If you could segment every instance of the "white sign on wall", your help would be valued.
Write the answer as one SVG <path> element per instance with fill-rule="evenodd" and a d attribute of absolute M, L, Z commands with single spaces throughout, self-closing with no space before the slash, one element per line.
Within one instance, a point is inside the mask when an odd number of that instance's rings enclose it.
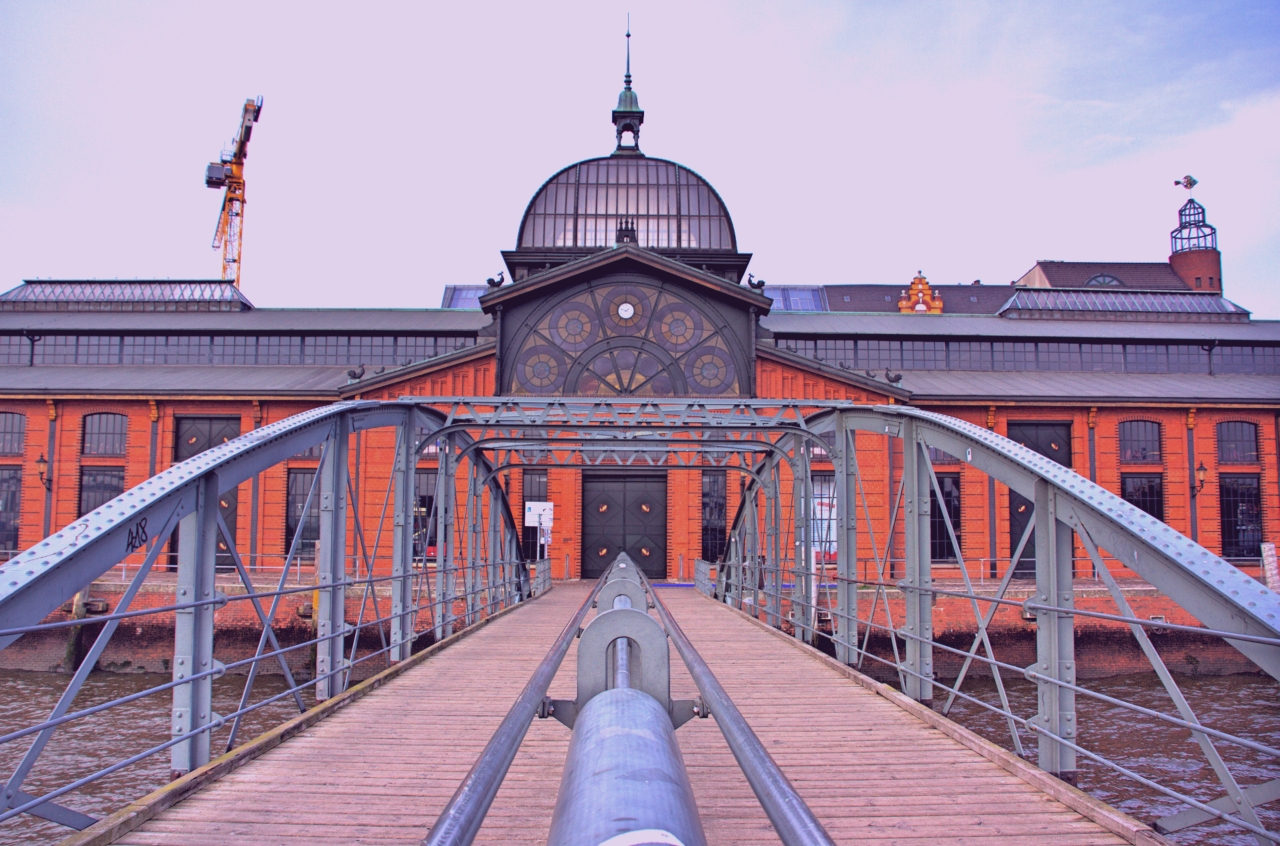
<path fill-rule="evenodd" d="M 525 503 L 524 518 L 524 526 L 549 529 L 553 526 L 554 506 L 553 502 L 543 502 L 531 501 Z"/>

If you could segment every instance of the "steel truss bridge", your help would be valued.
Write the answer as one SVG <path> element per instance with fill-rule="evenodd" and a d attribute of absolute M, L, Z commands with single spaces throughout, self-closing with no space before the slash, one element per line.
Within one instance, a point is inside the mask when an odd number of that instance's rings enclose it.
<path fill-rule="evenodd" d="M 1209 551 L 1070 470 L 979 426 L 919 409 L 832 402 L 409 397 L 334 404 L 261 428 L 170 468 L 0 565 L 0 649 L 18 639 L 93 624 L 99 633 L 46 720 L 2 729 L 0 749 L 11 754 L 0 825 L 56 824 L 76 843 L 165 842 L 164 831 L 192 837 L 200 813 L 218 825 L 236 803 L 201 802 L 282 760 L 307 770 L 306 740 L 342 725 L 333 760 L 380 754 L 361 732 L 379 735 L 446 694 L 466 698 L 468 715 L 410 726 L 390 746 L 417 782 L 444 779 L 398 835 L 400 842 L 467 843 L 501 827 L 494 811 L 529 771 L 522 749 L 550 749 L 537 795 L 557 796 L 544 773 L 569 757 L 560 802 L 587 742 L 533 718 L 584 713 L 582 648 L 574 637 L 619 613 L 597 602 L 618 576 L 616 567 L 591 589 L 569 582 L 552 589 L 548 561 L 521 561 L 519 530 L 499 478 L 507 468 L 533 466 L 725 467 L 744 479 L 724 561 L 696 563 L 698 594 L 642 580 L 629 614 L 653 622 L 658 635 L 610 629 L 596 668 L 605 690 L 627 687 L 626 643 L 638 650 L 634 671 L 651 693 L 670 642 L 679 654 L 662 683 L 697 690 L 684 704 L 655 695 L 676 728 L 692 715 L 715 718 L 676 733 L 688 761 L 715 753 L 700 726 L 715 724 L 738 767 L 690 771 L 706 838 L 753 843 L 732 825 L 765 816 L 763 842 L 822 843 L 855 838 L 865 785 L 808 780 L 805 760 L 817 757 L 830 772 L 879 756 L 945 760 L 933 792 L 955 791 L 945 826 L 1027 793 L 1050 796 L 1067 842 L 1160 842 L 1160 835 L 1226 825 L 1262 843 L 1280 842 L 1264 806 L 1280 797 L 1276 747 L 1202 724 L 1150 640 L 1152 626 L 1220 637 L 1272 677 L 1280 678 L 1280 598 Z M 1034 502 L 1034 513 L 1011 559 L 1034 552 L 1034 595 L 1025 602 L 1007 598 L 1014 565 L 994 589 L 974 586 L 960 557 L 961 586 L 936 585 L 931 558 L 931 493 L 943 500 L 930 450 L 959 459 Z M 303 513 L 319 503 L 319 540 L 304 585 L 298 533 L 272 586 L 253 580 L 217 507 L 221 494 L 313 446 L 322 454 Z M 1192 739 L 1221 783 L 1216 795 L 1191 795 L 1085 743 L 1076 705 L 1084 697 L 1162 725 L 1168 741 Z M 1075 620 L 1087 616 L 1127 625 L 1170 697 L 1172 708 L 1158 710 L 1093 691 L 1076 679 Z M 104 703 L 75 700 L 120 624 L 156 614 L 173 616 L 172 680 Z M 1178 801 L 1182 810 L 1144 825 L 1070 787 L 1084 763 L 1123 774 L 1139 790 Z M 99 781 L 167 753 L 173 784 L 123 809 L 78 810 Z M 394 457 L 381 504 L 357 502 L 348 469 L 351 434 L 394 430 Z M 150 696 L 170 700 L 169 736 L 139 749 L 117 749 L 108 714 Z M 47 619 L 113 566 L 142 559 L 114 610 L 88 619 Z M 1112 571 L 1120 563 L 1189 612 L 1201 626 L 1179 626 L 1135 616 Z M 1035 662 L 1026 667 L 1001 659 L 987 628 L 1004 605 L 1017 605 L 1036 626 Z M 72 778 L 40 777 L 41 756 L 75 725 L 94 727 L 92 766 Z M 761 742 L 779 732 L 774 714 L 818 715 L 848 707 L 829 735 L 812 734 L 798 759 Z M 261 631 L 256 650 L 237 658 L 215 652 L 215 621 L 236 603 L 248 603 Z M 1114 614 L 1074 608 L 1073 559 L 1076 538 L 1115 602 Z M 940 595 L 969 602 L 976 633 L 967 650 L 938 641 L 933 606 Z M 181 525 L 172 603 L 159 607 L 133 605 L 173 533 Z M 893 490 L 871 490 L 857 459 L 887 439 L 901 441 L 902 477 Z M 999 714 L 1009 729 L 1009 753 L 945 718 L 959 700 Z M 563 810 L 526 796 L 526 815 L 502 839 L 564 837 Z M 433 556 L 425 556 L 423 516 L 415 512 L 415 470 L 428 453 L 437 461 Z M 312 636 L 297 643 L 278 637 L 284 601 L 298 594 L 314 595 Z M 960 766 L 990 766 L 1017 780 L 966 795 Z M 817 511 L 814 462 L 835 471 L 829 537 Z M 1020 713 L 1006 693 L 1006 678 L 1025 678 L 1038 688 L 1034 713 Z M 290 706 L 299 713 L 259 738 L 244 737 L 244 722 Z M 783 664 L 795 683 L 789 702 L 761 695 L 761 680 Z M 687 795 L 646 805 L 646 818 L 688 821 Z M 893 750 L 873 731 L 858 739 L 842 728 L 870 714 L 892 728 Z M 215 679 L 240 686 L 232 711 L 215 713 Z M 696 834 L 628 835 L 616 843 L 698 842 Z M 933 663 L 940 650 L 962 660 L 956 679 L 938 678 Z M 979 667 L 996 682 L 994 698 L 965 687 Z M 556 700 L 547 691 L 577 673 L 578 698 Z M 754 803 L 723 804 L 735 784 L 749 784 Z M 887 528 L 871 518 L 874 497 L 892 501 Z M 914 814 L 906 799 L 886 814 L 900 830 Z M 897 680 L 896 691 L 859 673 L 877 666 Z M 229 550 L 235 574 L 219 574 L 219 541 Z M 943 508 L 942 522 L 959 557 L 957 530 Z M 896 537 L 903 548 L 900 580 L 890 560 Z M 726 781 L 714 790 L 699 785 L 713 771 Z M 268 691 L 260 682 L 268 672 L 284 681 Z M 778 735 L 795 741 L 798 724 Z M 829 644 L 834 661 L 813 648 Z"/>

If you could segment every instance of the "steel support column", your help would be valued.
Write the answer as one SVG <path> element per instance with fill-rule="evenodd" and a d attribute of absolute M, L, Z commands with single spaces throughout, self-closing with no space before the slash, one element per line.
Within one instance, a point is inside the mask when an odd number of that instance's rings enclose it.
<path fill-rule="evenodd" d="M 831 454 L 834 470 L 837 569 L 835 618 L 833 622 L 836 659 L 847 664 L 852 662 L 851 645 L 856 644 L 858 607 L 856 576 L 857 546 L 857 468 L 852 454 L 856 447 L 856 432 L 846 427 L 847 417 L 841 413 L 837 418 L 834 445 Z"/>
<path fill-rule="evenodd" d="M 455 583 L 453 546 L 454 532 L 455 469 L 454 436 L 450 434 L 439 440 L 438 457 L 436 504 L 437 527 L 436 538 L 436 593 L 439 605 L 435 618 L 435 638 L 437 643 L 453 633 Z"/>
<path fill-rule="evenodd" d="M 390 661 L 401 661 L 410 657 L 414 638 L 413 587 L 413 535 L 416 500 L 416 474 L 417 452 L 414 441 L 415 429 L 415 416 L 410 411 L 398 425 L 394 469 L 394 500 L 392 556 Z"/>
<path fill-rule="evenodd" d="M 501 600 L 501 579 L 500 570 L 502 558 L 501 529 L 498 513 L 498 501 L 495 493 L 496 481 L 491 484 L 488 491 L 489 495 L 487 514 L 488 527 L 487 536 L 487 566 L 486 593 L 487 613 L 491 615 L 498 610 Z"/>
<path fill-rule="evenodd" d="M 1035 721 L 1039 727 L 1056 736 L 1075 743 L 1077 732 L 1074 691 L 1053 683 L 1051 679 L 1075 685 L 1074 636 L 1074 617 L 1069 613 L 1073 607 L 1073 534 L 1070 527 L 1057 519 L 1057 496 L 1049 482 L 1042 479 L 1035 482 L 1035 515 L 1036 597 L 1040 604 L 1054 606 L 1055 610 L 1036 611 L 1037 637 L 1037 663 L 1034 671 L 1047 680 L 1038 681 L 1038 713 Z M 1039 767 L 1074 785 L 1076 777 L 1076 751 L 1051 737 L 1039 732 Z"/>
<path fill-rule="evenodd" d="M 905 562 L 906 638 L 906 669 L 903 693 L 925 704 L 932 703 L 933 649 L 931 574 L 930 522 L 931 492 L 928 465 L 924 459 L 925 444 L 919 439 L 915 422 L 907 419 L 903 424 L 903 450 Z"/>
<path fill-rule="evenodd" d="M 216 474 L 210 474 L 201 480 L 196 495 L 196 510 L 180 522 L 176 603 L 206 602 L 216 599 L 215 586 L 219 504 L 219 482 Z M 173 681 L 180 681 L 215 668 L 213 652 L 215 606 L 211 604 L 175 611 L 175 643 L 173 665 Z M 175 737 L 186 735 L 210 724 L 215 718 L 212 709 L 212 674 L 173 687 L 171 735 Z M 205 730 L 171 746 L 171 776 L 176 778 L 206 764 L 210 760 L 211 737 Z"/>
<path fill-rule="evenodd" d="M 809 442 L 796 435 L 793 439 L 793 493 L 795 500 L 795 524 L 794 528 L 795 558 L 793 573 L 792 612 L 796 637 L 810 644 L 814 643 L 813 632 L 816 621 L 816 585 L 812 538 L 813 492 Z"/>
<path fill-rule="evenodd" d="M 317 671 L 316 699 L 321 702 L 345 690 L 347 665 L 344 646 L 347 629 L 345 614 L 345 565 L 347 542 L 347 494 L 348 484 L 349 420 L 344 414 L 334 421 L 334 429 L 325 448 L 326 459 L 321 467 L 319 546 L 316 556 L 316 573 L 319 601 L 317 609 Z"/>
<path fill-rule="evenodd" d="M 780 499 L 780 461 L 776 458 L 771 458 L 766 469 L 767 476 L 766 495 L 766 544 L 767 592 L 766 603 L 769 611 L 768 624 L 780 628 L 782 617 L 781 603 L 783 578 L 782 573 Z"/>

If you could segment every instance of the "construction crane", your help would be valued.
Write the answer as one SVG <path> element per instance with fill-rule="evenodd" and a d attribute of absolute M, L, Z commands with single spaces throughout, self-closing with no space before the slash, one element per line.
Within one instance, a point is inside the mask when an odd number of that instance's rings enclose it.
<path fill-rule="evenodd" d="M 241 256 L 245 196 L 244 163 L 252 130 L 261 115 L 263 100 L 259 96 L 256 101 L 249 98 L 244 104 L 240 126 L 230 149 L 223 149 L 219 161 L 207 165 L 205 181 L 208 188 L 226 188 L 224 198 L 212 245 L 213 249 L 222 249 L 222 280 L 232 280 L 238 289 L 240 282 Z"/>

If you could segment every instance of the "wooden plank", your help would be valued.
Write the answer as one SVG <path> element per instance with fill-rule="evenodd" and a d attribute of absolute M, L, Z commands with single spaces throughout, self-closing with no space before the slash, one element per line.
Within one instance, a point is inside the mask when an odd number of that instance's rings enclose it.
<path fill-rule="evenodd" d="M 361 843 L 376 846 L 417 846 L 588 589 L 586 584 L 563 585 L 519 613 L 507 616 L 365 696 L 361 702 L 313 725 L 174 805 L 117 841 L 135 846 L 197 846 L 226 843 L 290 846 Z M 837 842 L 923 844 L 943 842 L 972 846 L 1027 842 L 1050 846 L 1114 846 L 1127 841 L 1013 771 L 843 671 L 820 661 L 740 614 L 687 590 L 663 590 L 662 596 L 760 738 Z M 710 843 L 775 846 L 779 841 L 713 719 L 691 721 L 676 732 Z M 476 843 L 545 843 L 571 733 L 555 720 L 534 720 L 479 834 Z M 573 698 L 576 684 L 576 640 L 550 690 L 554 698 Z M 672 696 L 691 699 L 697 692 L 682 663 L 673 655 Z"/>
<path fill-rule="evenodd" d="M 670 590 L 661 593 L 677 620 L 772 755 L 837 841 L 864 841 L 875 832 L 865 828 L 871 818 L 892 827 L 892 838 L 954 839 L 954 835 L 973 836 L 973 820 L 984 820 L 995 789 L 1005 813 L 999 825 L 982 825 L 992 838 L 1044 838 L 1052 831 L 1075 831 L 1071 836 L 1111 843 L 1163 843 L 1163 839 L 1148 827 L 1060 781 L 911 700 L 746 615 L 692 591 Z M 919 792 L 906 790 L 907 784 L 924 785 L 968 811 L 921 812 Z M 871 725 L 892 744 L 861 740 L 847 727 Z M 900 813 L 886 821 L 872 808 L 898 800 Z M 992 777 L 1014 777 L 993 787 Z M 828 729 L 837 725 L 846 726 L 832 738 Z"/>

